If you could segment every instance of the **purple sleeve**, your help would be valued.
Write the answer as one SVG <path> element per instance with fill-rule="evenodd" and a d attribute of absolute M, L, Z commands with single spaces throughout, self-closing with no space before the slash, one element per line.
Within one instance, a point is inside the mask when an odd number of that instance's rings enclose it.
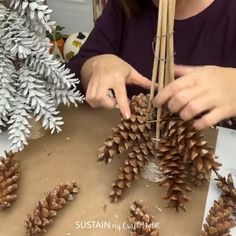
<path fill-rule="evenodd" d="M 117 54 L 119 49 L 121 31 L 122 17 L 122 8 L 120 0 L 109 0 L 105 7 L 105 8 L 101 16 L 97 20 L 94 28 L 90 34 L 88 38 L 84 44 L 81 48 L 78 54 L 73 58 L 72 58 L 68 64 L 68 66 L 71 70 L 79 79 L 81 69 L 86 60 L 92 57 L 102 54 Z"/>

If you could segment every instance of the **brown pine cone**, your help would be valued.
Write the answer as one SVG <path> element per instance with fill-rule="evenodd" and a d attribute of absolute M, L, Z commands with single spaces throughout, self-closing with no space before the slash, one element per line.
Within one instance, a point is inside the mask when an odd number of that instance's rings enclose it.
<path fill-rule="evenodd" d="M 221 176 L 218 172 L 215 172 L 217 176 L 216 182 L 217 180 L 217 186 L 221 191 L 222 192 L 221 196 L 224 201 L 225 207 L 232 207 L 234 215 L 235 213 L 236 215 L 236 188 L 235 188 L 233 179 L 231 174 L 228 175 L 227 180 L 226 178 Z"/>
<path fill-rule="evenodd" d="M 150 135 L 148 134 L 151 129 L 150 116 L 150 112 L 147 107 L 148 107 L 148 101 L 149 97 L 142 94 L 138 96 L 134 96 L 130 102 L 131 116 L 130 120 L 121 119 L 121 123 L 117 125 L 117 127 L 112 129 L 112 134 L 107 138 L 105 142 L 105 146 L 100 148 L 98 155 L 99 161 L 105 161 L 106 163 L 110 163 L 114 157 L 119 155 L 128 150 L 134 145 Z"/>
<path fill-rule="evenodd" d="M 175 148 L 170 148 L 165 146 L 165 143 L 160 143 L 159 146 L 159 151 L 163 155 L 161 159 L 160 165 L 162 166 L 160 168 L 162 172 L 164 180 L 160 182 L 160 186 L 165 187 L 167 188 L 167 192 L 163 199 L 165 199 L 169 201 L 168 208 L 175 208 L 177 212 L 181 209 L 185 211 L 185 205 L 189 200 L 187 196 L 186 197 L 186 193 L 191 192 L 191 189 L 188 183 L 188 174 L 186 170 L 186 165 L 183 161 L 182 158 L 183 159 Z"/>
<path fill-rule="evenodd" d="M 203 225 L 204 229 L 201 234 L 201 236 L 231 236 L 230 231 L 230 229 L 234 227 L 236 225 L 232 217 L 232 208 L 230 207 L 225 207 L 223 198 L 220 198 L 219 201 L 215 201 L 214 206 L 210 209 L 209 214 L 206 219 L 207 223 Z"/>
<path fill-rule="evenodd" d="M 218 170 L 221 165 L 220 163 L 216 161 L 216 158 L 213 150 L 203 146 L 198 146 L 194 148 L 193 153 L 195 152 L 199 155 L 195 154 L 191 155 L 192 161 L 193 162 L 189 162 L 189 167 L 190 178 L 191 182 L 197 185 L 202 185 L 209 181 L 210 179 L 210 174 L 212 170 Z"/>
<path fill-rule="evenodd" d="M 14 153 L 8 152 L 10 153 L 5 152 L 6 156 L 6 158 L 1 157 L 0 160 L 0 210 L 3 209 L 10 207 L 12 204 L 17 198 L 16 192 L 18 188 L 18 182 L 20 177 L 19 166 L 13 154 Z"/>
<path fill-rule="evenodd" d="M 188 121 L 186 122 L 182 120 L 177 116 L 167 111 L 165 111 L 162 118 L 161 127 L 162 137 L 169 145 L 178 149 L 178 153 L 183 157 L 183 161 L 189 164 L 189 170 L 191 177 L 192 182 L 199 185 L 209 180 L 209 175 L 212 170 L 218 170 L 221 164 L 216 161 L 216 158 L 214 153 L 214 149 L 210 148 L 207 143 L 204 139 L 203 135 L 193 127 L 193 121 Z"/>
<path fill-rule="evenodd" d="M 132 97 L 130 104 L 132 115 L 131 120 L 125 120 L 122 118 L 121 123 L 113 130 L 113 134 L 106 140 L 105 147 L 101 148 L 99 152 L 99 159 L 108 163 L 115 157 L 126 151 L 129 155 L 120 168 L 118 178 L 113 184 L 113 188 L 110 196 L 112 202 L 116 202 L 123 194 L 125 189 L 129 187 L 136 177 L 140 174 L 140 170 L 143 166 L 136 167 L 138 159 L 138 155 L 134 155 L 135 149 L 139 148 L 141 143 L 145 144 L 150 143 L 152 148 L 144 153 L 145 159 L 144 166 L 146 165 L 149 158 L 154 156 L 159 157 L 162 168 L 165 178 L 160 185 L 168 187 L 167 194 L 164 198 L 169 200 L 169 207 L 173 207 L 177 210 L 181 209 L 185 209 L 184 205 L 188 200 L 185 193 L 190 191 L 189 180 L 199 185 L 209 180 L 209 175 L 212 170 L 217 170 L 220 165 L 215 159 L 215 155 L 213 149 L 209 148 L 207 142 L 203 140 L 203 135 L 198 131 L 194 129 L 192 121 L 185 122 L 175 115 L 167 111 L 163 112 L 160 125 L 161 137 L 161 149 L 157 149 L 153 144 L 155 129 L 155 125 L 153 111 L 148 108 L 149 96 L 141 95 Z M 137 159 L 136 161 L 132 159 Z"/>
<path fill-rule="evenodd" d="M 57 212 L 65 206 L 69 200 L 70 201 L 74 199 L 73 195 L 78 193 L 79 189 L 78 185 L 74 182 L 68 183 L 70 182 L 63 184 L 61 184 L 56 187 L 54 191 L 47 194 L 46 195 L 45 199 L 43 201 L 39 201 L 37 205 L 34 210 L 34 212 L 32 216 L 29 215 L 25 225 L 26 229 L 26 235 L 29 236 L 39 236 L 46 232 L 47 227 L 53 222 L 55 216 L 56 217 L 57 216 Z"/>
<path fill-rule="evenodd" d="M 163 173 L 164 179 L 160 184 L 165 187 L 167 187 L 167 192 L 165 199 L 169 200 L 168 207 L 175 208 L 178 212 L 179 208 L 185 210 L 185 203 L 189 200 L 185 194 L 186 192 L 190 192 L 189 181 L 197 185 L 201 185 L 208 181 L 211 170 L 217 170 L 220 165 L 216 160 L 214 150 L 208 147 L 207 142 L 203 140 L 203 135 L 198 131 L 194 129 L 192 121 L 185 122 L 175 115 L 165 110 L 164 109 L 160 125 L 161 133 L 161 139 L 159 143 L 159 151 L 158 155 L 160 159 L 161 167 Z"/>
<path fill-rule="evenodd" d="M 130 120 L 121 119 L 121 123 L 114 129 L 112 134 L 105 142 L 105 146 L 100 149 L 98 156 L 100 161 L 105 161 L 105 163 L 111 162 L 114 157 L 119 155 L 125 151 L 128 153 L 124 161 L 122 166 L 120 167 L 118 176 L 112 186 L 112 190 L 110 194 L 111 202 L 117 202 L 123 195 L 126 189 L 130 187 L 133 182 L 139 175 L 142 168 L 146 165 L 149 158 L 155 156 L 156 154 L 155 144 L 152 138 L 154 130 L 152 126 L 155 122 L 152 122 L 151 113 L 148 107 L 149 99 L 149 95 L 141 94 L 133 97 L 130 102 L 130 107 L 132 116 Z"/>
<path fill-rule="evenodd" d="M 141 142 L 139 146 L 134 146 L 130 152 L 128 153 L 127 157 L 124 161 L 122 166 L 119 169 L 119 173 L 117 178 L 114 182 L 112 186 L 112 191 L 110 192 L 110 196 L 111 202 L 117 202 L 123 195 L 126 189 L 131 187 L 131 186 L 135 179 L 137 179 L 142 169 L 147 163 L 149 159 L 150 156 L 153 155 L 153 151 L 155 146 L 155 142 L 150 142 L 148 143 L 144 141 L 145 142 Z"/>
<path fill-rule="evenodd" d="M 133 201 L 130 206 L 129 216 L 128 220 L 131 225 L 129 226 L 130 228 L 130 236 L 159 236 L 159 225 L 158 225 L 152 221 L 154 220 L 153 217 L 147 212 L 149 211 L 147 207 L 144 206 L 142 202 Z"/>

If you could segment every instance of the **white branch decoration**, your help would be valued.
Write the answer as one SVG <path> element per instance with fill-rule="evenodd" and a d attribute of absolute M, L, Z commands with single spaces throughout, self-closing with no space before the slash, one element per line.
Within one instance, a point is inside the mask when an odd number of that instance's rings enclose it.
<path fill-rule="evenodd" d="M 77 107 L 77 102 L 83 102 L 83 97 L 80 92 L 75 86 L 80 82 L 62 63 L 49 53 L 50 44 L 49 40 L 45 35 L 45 31 L 50 31 L 53 24 L 50 20 L 50 16 L 51 10 L 45 5 L 43 0 L 10 0 L 10 9 L 5 8 L 0 2 L 0 129 L 7 126 L 9 131 L 11 143 L 11 149 L 14 151 L 23 150 L 31 131 L 30 130 L 29 118 L 33 118 L 37 121 L 41 119 L 42 125 L 45 129 L 50 129 L 52 133 L 61 131 L 61 125 L 63 125 L 62 117 L 60 117 L 57 108 L 60 103 L 67 105 L 73 104 Z"/>

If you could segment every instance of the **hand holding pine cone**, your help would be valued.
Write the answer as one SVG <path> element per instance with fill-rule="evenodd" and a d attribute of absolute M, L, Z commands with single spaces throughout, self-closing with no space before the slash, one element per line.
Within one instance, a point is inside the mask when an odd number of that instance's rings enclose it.
<path fill-rule="evenodd" d="M 131 98 L 130 106 L 132 115 L 130 120 L 121 119 L 121 123 L 114 129 L 112 133 L 105 142 L 105 146 L 99 149 L 98 159 L 107 163 L 112 161 L 114 157 L 126 152 L 128 153 L 121 167 L 117 178 L 112 185 L 112 190 L 110 194 L 110 198 L 112 202 L 117 202 L 123 195 L 126 189 L 130 187 L 134 180 L 139 176 L 142 169 L 148 162 L 150 157 L 158 157 L 164 180 L 159 184 L 167 188 L 167 192 L 164 198 L 169 201 L 168 207 L 173 208 L 177 210 L 181 209 L 185 210 L 185 205 L 188 200 L 186 193 L 192 191 L 188 182 L 192 182 L 197 185 L 201 185 L 208 181 L 211 170 L 218 170 L 220 164 L 216 161 L 214 150 L 210 148 L 200 132 L 194 129 L 192 121 L 184 122 L 177 116 L 167 111 L 164 111 L 160 121 L 161 140 L 159 140 L 159 149 L 155 147 L 154 135 L 156 122 L 154 122 L 153 110 L 148 108 L 149 100 L 149 95 L 140 94 Z"/>

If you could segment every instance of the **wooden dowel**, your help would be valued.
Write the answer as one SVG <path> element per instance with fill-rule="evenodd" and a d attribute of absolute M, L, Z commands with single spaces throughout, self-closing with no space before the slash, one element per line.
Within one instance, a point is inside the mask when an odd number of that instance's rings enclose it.
<path fill-rule="evenodd" d="M 160 0 L 159 3 L 162 2 L 162 18 L 161 33 L 160 58 L 158 78 L 158 90 L 161 91 L 164 85 L 165 70 L 166 58 L 166 50 L 167 32 L 167 28 L 168 8 L 168 1 L 166 0 Z M 158 145 L 158 140 L 160 140 L 160 124 L 161 118 L 162 108 L 159 108 L 157 111 L 157 117 L 156 134 L 156 138 L 157 142 L 156 143 L 156 148 Z"/>
<path fill-rule="evenodd" d="M 171 30 L 170 25 L 170 13 L 171 3 L 172 5 L 171 0 L 166 0 L 168 1 L 168 5 L 167 22 L 167 31 L 168 37 L 167 37 L 166 54 L 166 58 L 165 73 L 164 86 L 165 86 L 169 83 L 170 77 L 170 57 L 169 59 L 170 53 L 170 28 Z"/>
<path fill-rule="evenodd" d="M 171 82 L 174 81 L 175 78 L 174 73 L 174 30 L 175 12 L 176 0 L 169 0 L 169 8 L 168 25 L 169 38 L 168 41 L 168 61 L 169 61 L 168 65 L 169 77 L 167 82 L 166 80 L 166 84 Z"/>
<path fill-rule="evenodd" d="M 166 61 L 166 50 L 167 32 L 167 25 L 168 1 L 166 0 L 161 0 L 159 1 L 163 1 L 163 8 L 162 13 L 163 15 L 161 35 L 160 55 L 159 62 L 159 66 L 158 81 L 160 91 L 163 88 L 164 84 L 165 67 Z"/>
<path fill-rule="evenodd" d="M 151 103 L 154 96 L 157 81 L 158 67 L 159 62 L 160 46 L 161 34 L 162 28 L 161 30 L 162 23 L 163 13 L 162 15 L 163 5 L 163 1 L 159 1 L 158 14 L 157 31 L 155 40 L 156 40 L 155 46 L 154 57 L 153 67 L 152 74 L 152 84 L 150 92 L 149 107 L 150 110 L 151 108 Z"/>
<path fill-rule="evenodd" d="M 165 86 L 169 83 L 174 80 L 174 40 L 173 36 L 174 32 L 174 27 L 175 9 L 175 0 L 167 0 L 169 1 L 168 10 L 168 17 L 167 30 L 168 34 L 167 43 L 167 55 L 165 79 L 165 83 L 164 84 Z"/>
<path fill-rule="evenodd" d="M 153 68 L 152 75 L 152 84 L 150 94 L 149 107 L 151 110 L 151 103 L 154 96 L 156 84 L 158 79 L 158 91 L 162 90 L 164 86 L 174 80 L 174 39 L 173 35 L 174 31 L 174 26 L 175 10 L 176 0 L 159 0 L 158 17 L 157 29 L 156 42 L 154 56 Z M 157 109 L 156 130 L 156 145 L 158 148 L 158 144 L 161 137 L 160 130 L 160 126 L 162 115 L 162 108 Z"/>

